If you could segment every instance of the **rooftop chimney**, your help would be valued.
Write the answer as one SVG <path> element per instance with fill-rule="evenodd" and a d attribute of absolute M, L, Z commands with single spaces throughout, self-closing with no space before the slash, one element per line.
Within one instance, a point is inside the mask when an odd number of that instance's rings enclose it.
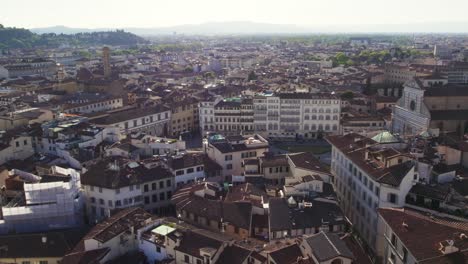
<path fill-rule="evenodd" d="M 440 244 L 439 251 L 445 255 L 457 252 L 460 250 L 458 248 L 454 246 L 454 241 L 452 240 L 446 240 L 439 243 Z"/>

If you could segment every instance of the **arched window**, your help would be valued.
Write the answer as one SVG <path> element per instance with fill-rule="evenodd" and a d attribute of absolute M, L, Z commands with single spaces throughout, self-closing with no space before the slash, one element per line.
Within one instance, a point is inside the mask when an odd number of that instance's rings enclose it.
<path fill-rule="evenodd" d="M 333 115 L 333 120 L 338 120 L 338 115 Z"/>
<path fill-rule="evenodd" d="M 329 131 L 330 130 L 330 126 L 331 125 L 327 124 L 325 126 L 325 131 Z"/>
<path fill-rule="evenodd" d="M 319 109 L 319 111 L 317 112 L 322 113 L 325 111 L 322 109 L 323 108 Z"/>
<path fill-rule="evenodd" d="M 333 126 L 333 130 L 332 128 L 333 131 L 337 131 L 337 125 L 335 123 Z"/>
<path fill-rule="evenodd" d="M 314 124 L 311 125 L 311 130 L 314 131 L 316 131 L 316 125 Z"/>
<path fill-rule="evenodd" d="M 309 130 L 309 125 L 307 124 L 304 125 L 304 130 Z"/>
<path fill-rule="evenodd" d="M 314 108 L 314 110 L 313 108 L 311 112 L 313 113 L 317 113 L 317 109 Z"/>
<path fill-rule="evenodd" d="M 323 125 L 321 124 L 318 125 L 318 130 L 321 131 L 323 131 Z"/>
<path fill-rule="evenodd" d="M 312 115 L 311 118 L 312 120 L 316 120 L 317 118 L 317 116 L 316 115 Z"/>
<path fill-rule="evenodd" d="M 341 264 L 344 262 L 340 259 L 336 259 L 332 261 L 331 264 Z"/>
<path fill-rule="evenodd" d="M 318 119 L 321 120 L 323 120 L 325 118 L 321 115 L 319 115 Z"/>
<path fill-rule="evenodd" d="M 309 115 L 305 115 L 304 118 L 305 120 L 309 120 Z"/>
<path fill-rule="evenodd" d="M 330 120 L 330 115 L 326 115 L 325 118 L 326 120 Z"/>
<path fill-rule="evenodd" d="M 330 109 L 326 109 L 326 113 L 331 113 L 331 110 Z"/>

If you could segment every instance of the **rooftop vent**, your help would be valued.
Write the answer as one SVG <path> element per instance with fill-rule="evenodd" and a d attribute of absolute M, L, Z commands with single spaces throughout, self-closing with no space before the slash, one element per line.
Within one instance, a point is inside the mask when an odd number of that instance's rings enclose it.
<path fill-rule="evenodd" d="M 454 241 L 452 240 L 446 240 L 439 243 L 440 244 L 439 251 L 445 255 L 457 252 L 460 250 L 458 248 L 454 246 Z"/>

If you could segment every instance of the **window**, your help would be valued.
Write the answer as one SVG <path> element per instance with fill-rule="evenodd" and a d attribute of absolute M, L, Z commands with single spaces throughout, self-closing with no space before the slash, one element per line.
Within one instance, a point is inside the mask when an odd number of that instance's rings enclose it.
<path fill-rule="evenodd" d="M 194 172 L 194 168 L 189 168 L 188 170 L 187 168 L 187 173 L 193 173 Z"/>
<path fill-rule="evenodd" d="M 19 148 L 20 144 L 17 140 L 15 143 L 17 148 L 18 146 Z"/>
<path fill-rule="evenodd" d="M 149 191 L 149 187 L 148 184 L 145 184 L 144 187 L 144 192 L 148 192 Z"/>
<path fill-rule="evenodd" d="M 227 170 L 232 170 L 233 166 L 232 168 L 232 164 L 227 164 L 226 167 Z"/>
<path fill-rule="evenodd" d="M 24 145 L 26 146 L 28 142 L 26 141 L 28 140 L 24 140 Z"/>
<path fill-rule="evenodd" d="M 164 201 L 165 199 L 165 192 L 164 194 L 163 192 L 159 194 L 159 199 L 160 201 Z"/>
<path fill-rule="evenodd" d="M 406 263 L 408 258 L 408 250 L 407 249 L 403 247 L 403 263 Z"/>
<path fill-rule="evenodd" d="M 116 200 L 115 203 L 116 208 L 117 207 L 121 206 L 121 201 L 120 200 Z"/>
<path fill-rule="evenodd" d="M 173 192 L 169 191 L 167 193 L 167 199 L 170 199 L 172 195 L 172 193 Z"/>
<path fill-rule="evenodd" d="M 113 206 L 113 201 L 112 200 L 108 200 L 108 206 L 111 207 Z"/>
<path fill-rule="evenodd" d="M 390 193 L 388 195 L 388 201 L 395 204 L 398 202 L 398 198 L 396 194 Z"/>
<path fill-rule="evenodd" d="M 116 189 L 115 192 L 115 194 L 120 194 L 120 189 Z"/>
<path fill-rule="evenodd" d="M 184 174 L 184 170 L 180 170 L 176 171 L 176 176 L 183 175 Z"/>
<path fill-rule="evenodd" d="M 158 195 L 154 194 L 152 196 L 152 202 L 154 203 L 158 201 L 157 196 Z"/>
<path fill-rule="evenodd" d="M 150 199 L 149 196 L 145 196 L 144 198 L 144 202 L 145 204 L 149 204 L 150 203 Z"/>
<path fill-rule="evenodd" d="M 390 262 L 393 264 L 397 263 L 396 262 L 396 255 L 392 252 L 390 252 Z"/>
<path fill-rule="evenodd" d="M 156 250 L 159 254 L 161 252 L 161 248 L 158 246 L 157 245 Z"/>
<path fill-rule="evenodd" d="M 93 197 L 90 197 L 90 201 L 91 203 L 95 203 L 96 201 L 97 200 Z"/>
<path fill-rule="evenodd" d="M 394 233 L 392 233 L 391 236 L 391 243 L 395 248 L 397 244 L 397 242 L 396 237 Z"/>
<path fill-rule="evenodd" d="M 184 260 L 186 263 L 190 263 L 190 257 L 188 255 L 184 255 Z"/>
<path fill-rule="evenodd" d="M 167 180 L 166 181 L 166 186 L 169 187 L 172 185 L 171 180 L 169 179 Z"/>
<path fill-rule="evenodd" d="M 133 185 L 130 185 L 129 187 L 129 191 L 133 191 L 133 187 L 134 189 Z"/>
<path fill-rule="evenodd" d="M 225 157 L 225 161 L 233 160 L 232 159 L 232 155 L 226 155 Z"/>
<path fill-rule="evenodd" d="M 99 204 L 102 205 L 104 204 L 104 200 L 103 199 L 99 199 Z"/>
<path fill-rule="evenodd" d="M 160 189 L 164 188 L 164 181 L 160 181 L 159 183 L 159 187 Z"/>
<path fill-rule="evenodd" d="M 198 259 L 196 259 L 196 264 L 202 264 L 202 260 Z"/>
<path fill-rule="evenodd" d="M 102 188 L 100 186 L 98 190 L 100 194 L 101 192 L 102 194 Z"/>
<path fill-rule="evenodd" d="M 152 186 L 152 190 L 156 190 L 157 187 L 155 186 L 157 186 L 156 183 L 152 183 L 151 186 Z"/>

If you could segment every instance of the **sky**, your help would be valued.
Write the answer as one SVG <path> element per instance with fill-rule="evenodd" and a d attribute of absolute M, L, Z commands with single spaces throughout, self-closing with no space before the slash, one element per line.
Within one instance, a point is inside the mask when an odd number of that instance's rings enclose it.
<path fill-rule="evenodd" d="M 301 26 L 383 24 L 397 24 L 439 22 L 468 22 L 468 0 L 313 0 L 139 0 L 80 0 L 76 1 L 64 0 L 3 0 L 0 4 L 0 23 L 9 26 L 32 28 L 45 27 L 59 25 L 82 28 L 113 28 L 136 27 L 162 27 L 186 24 L 196 24 L 208 22 L 239 21 L 247 21 L 280 24 L 293 24 Z"/>

